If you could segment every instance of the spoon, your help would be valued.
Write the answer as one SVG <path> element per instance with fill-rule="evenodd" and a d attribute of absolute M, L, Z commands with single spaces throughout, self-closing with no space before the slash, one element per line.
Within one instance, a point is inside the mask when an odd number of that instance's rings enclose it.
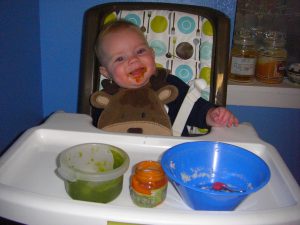
<path fill-rule="evenodd" d="M 168 52 L 166 53 L 166 57 L 169 58 L 173 57 L 172 56 L 171 51 L 170 53 L 170 48 L 171 42 L 170 44 L 171 40 L 171 37 L 169 37 L 168 46 Z"/>
<path fill-rule="evenodd" d="M 200 36 L 200 27 L 199 29 L 200 25 L 200 16 L 198 16 L 198 22 L 197 26 L 198 24 L 196 32 L 196 36 Z"/>
<path fill-rule="evenodd" d="M 214 182 L 212 185 L 212 189 L 216 191 L 224 191 L 233 192 L 237 192 L 242 193 L 246 191 L 242 190 L 235 190 L 230 188 L 225 184 L 221 182 Z"/>
<path fill-rule="evenodd" d="M 195 47 L 194 48 L 194 60 L 196 60 L 196 57 L 197 53 L 196 55 L 197 51 L 197 47 L 200 42 L 199 39 L 195 38 L 194 37 L 193 42 Z"/>
<path fill-rule="evenodd" d="M 144 24 L 145 20 L 145 10 L 143 13 L 143 24 L 141 28 L 141 31 L 144 32 L 146 31 L 146 28 Z"/>

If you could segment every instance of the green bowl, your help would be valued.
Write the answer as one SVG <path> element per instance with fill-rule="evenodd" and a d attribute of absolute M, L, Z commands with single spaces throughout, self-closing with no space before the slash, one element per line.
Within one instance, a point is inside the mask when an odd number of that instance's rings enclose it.
<path fill-rule="evenodd" d="M 98 143 L 88 143 L 74 146 L 65 150 L 59 154 L 58 159 L 59 166 L 58 166 L 57 171 L 58 175 L 64 180 L 66 190 L 69 196 L 74 199 L 79 200 L 89 201 L 103 203 L 107 203 L 118 197 L 122 190 L 123 184 L 123 176 L 129 166 L 129 158 L 127 153 L 121 149 L 111 145 Z"/>

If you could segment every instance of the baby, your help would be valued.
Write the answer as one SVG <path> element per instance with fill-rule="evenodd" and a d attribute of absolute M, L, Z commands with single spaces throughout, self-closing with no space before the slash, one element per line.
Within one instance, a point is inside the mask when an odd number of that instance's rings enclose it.
<path fill-rule="evenodd" d="M 123 88 L 131 88 L 129 89 L 139 88 L 145 85 L 149 82 L 152 75 L 156 74 L 155 54 L 152 48 L 150 48 L 144 35 L 141 31 L 139 27 L 125 20 L 120 20 L 108 23 L 99 34 L 96 43 L 96 53 L 100 63 L 100 73 L 107 78 L 114 81 L 118 85 Z M 199 98 L 195 104 L 188 118 L 186 125 L 204 128 L 211 126 L 225 126 L 230 127 L 238 125 L 238 120 L 230 111 L 223 107 L 218 107 L 203 99 Z M 166 82 L 177 87 L 179 94 L 175 100 L 168 104 L 168 114 L 172 124 L 188 91 L 189 86 L 177 77 L 173 75 L 168 75 Z M 184 136 L 188 136 L 188 131 L 186 126 L 185 127 L 182 134 Z"/>

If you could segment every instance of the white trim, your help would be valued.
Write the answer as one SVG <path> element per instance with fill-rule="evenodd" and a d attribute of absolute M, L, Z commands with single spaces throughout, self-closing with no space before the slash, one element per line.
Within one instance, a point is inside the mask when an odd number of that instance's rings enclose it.
<path fill-rule="evenodd" d="M 300 109 L 300 85 L 295 84 L 288 81 L 289 80 L 284 80 L 283 84 L 273 85 L 267 85 L 260 83 L 256 81 L 250 84 L 244 84 L 234 83 L 230 81 L 227 90 L 227 105 L 255 106 L 270 107 L 287 108 L 291 108 Z"/>

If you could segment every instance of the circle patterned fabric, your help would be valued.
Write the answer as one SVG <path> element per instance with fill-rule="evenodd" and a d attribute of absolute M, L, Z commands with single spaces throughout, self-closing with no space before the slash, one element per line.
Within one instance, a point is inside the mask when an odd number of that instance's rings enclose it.
<path fill-rule="evenodd" d="M 189 84 L 194 78 L 204 78 L 209 85 L 211 73 L 211 64 L 213 44 L 213 28 L 209 20 L 203 17 L 193 14 L 185 13 L 177 11 L 159 10 L 144 10 L 136 11 L 132 10 L 128 11 L 122 11 L 110 13 L 104 20 L 108 21 L 121 18 L 130 21 L 140 27 L 144 33 L 150 46 L 154 49 L 157 66 L 163 67 L 171 71 L 171 74 L 177 76 L 185 82 Z M 207 92 L 205 95 L 208 101 L 209 95 L 209 88 L 206 88 Z"/>

